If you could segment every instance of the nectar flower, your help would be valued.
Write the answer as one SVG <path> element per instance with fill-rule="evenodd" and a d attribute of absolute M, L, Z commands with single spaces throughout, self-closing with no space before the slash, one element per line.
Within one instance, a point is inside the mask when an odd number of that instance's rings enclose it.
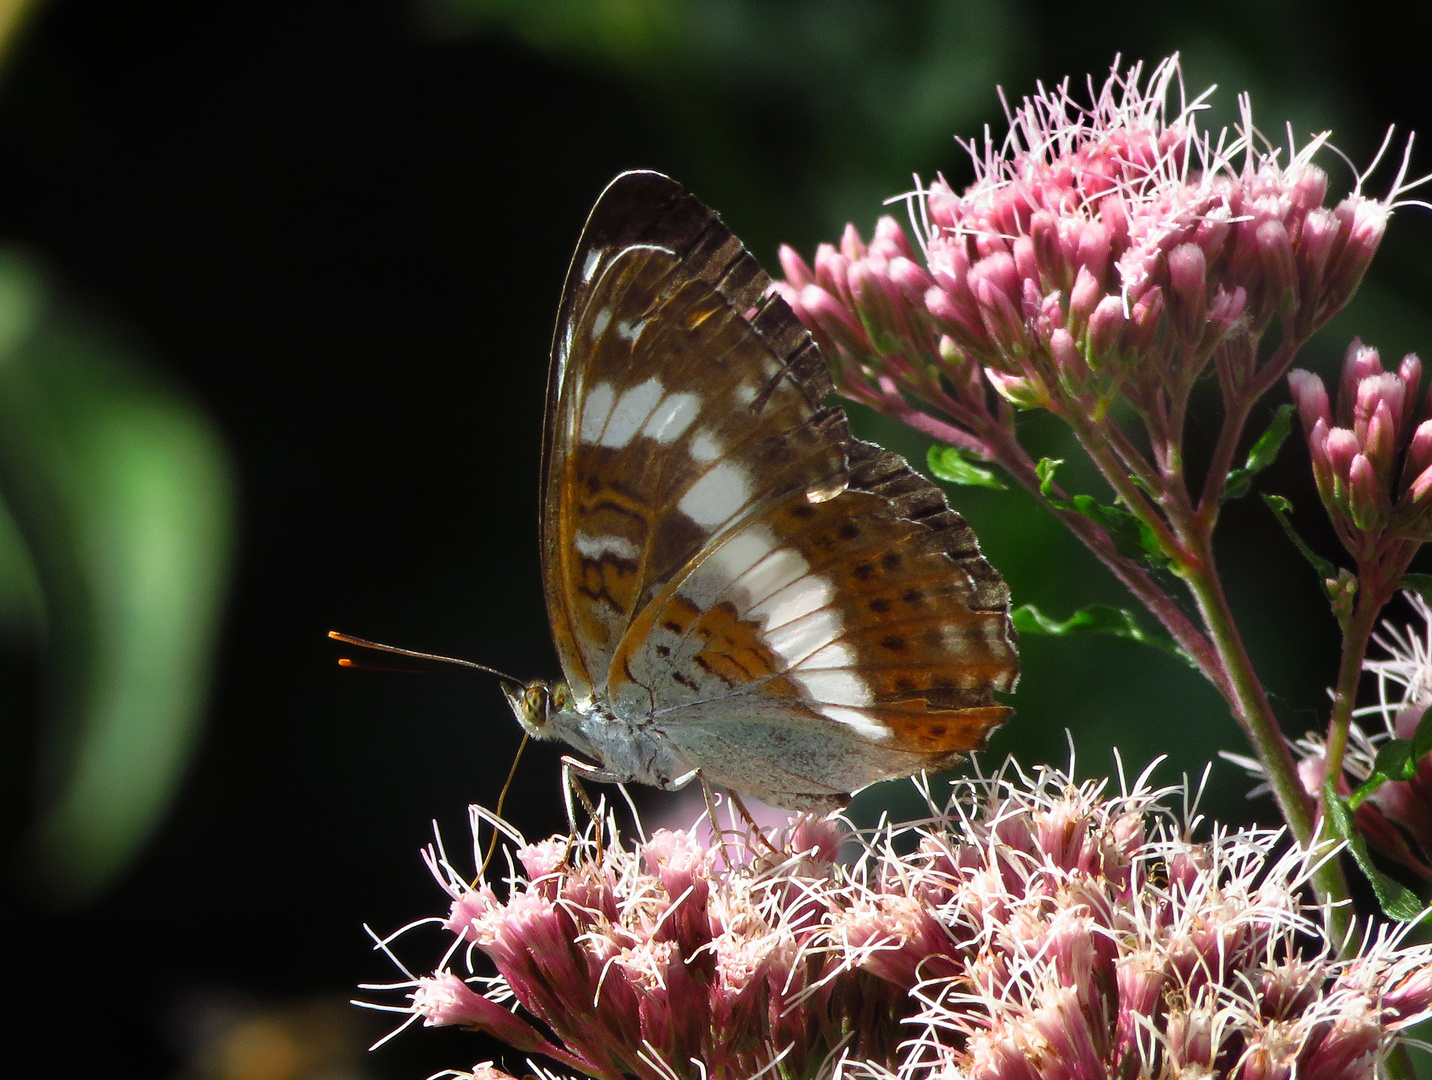
<path fill-rule="evenodd" d="M 1242 98 L 1240 130 L 1213 138 L 1196 126 L 1206 96 L 1168 104 L 1181 76 L 1176 55 L 1144 74 L 1142 65 L 1112 72 L 1087 107 L 1074 101 L 1068 82 L 1030 97 L 1009 114 L 1009 132 L 1002 145 L 967 143 L 976 180 L 959 194 L 942 177 L 910 196 L 914 245 L 894 218 L 882 217 L 868 246 L 851 225 L 838 247 L 822 244 L 810 265 L 788 247 L 780 252 L 786 280 L 775 285 L 832 359 L 844 392 L 929 432 L 976 450 L 992 420 L 984 398 L 984 380 L 1015 406 L 1048 408 L 1071 420 L 1100 415 L 1117 393 L 1148 411 L 1178 402 L 1211 361 L 1231 386 L 1256 374 L 1258 340 L 1272 320 L 1280 320 L 1284 339 L 1301 343 L 1351 298 L 1384 234 L 1389 214 L 1405 191 L 1406 160 L 1384 200 L 1354 192 L 1328 207 L 1328 177 L 1312 160 L 1326 143 L 1326 133 L 1283 153 L 1254 130 L 1249 100 Z M 911 400 L 921 403 L 927 416 L 965 433 L 961 440 L 912 416 Z"/>
<path fill-rule="evenodd" d="M 406 1022 L 462 1023 L 591 1077 L 712 1080 L 758 1077 L 1007 1078 L 1239 1076 L 1331 1080 L 1371 1075 L 1410 1025 L 1432 1012 L 1432 947 L 1408 945 L 1398 929 L 1370 935 L 1350 960 L 1337 960 L 1304 896 L 1312 858 L 1296 850 L 1277 857 L 1281 833 L 1216 829 L 1207 843 L 1188 839 L 1199 820 L 1175 818 L 1141 777 L 1123 794 L 1045 768 L 1030 777 L 1011 765 L 1002 774 L 959 782 L 922 822 L 856 833 L 840 822 L 798 816 L 788 827 L 707 846 L 686 832 L 659 832 L 629 848 L 608 818 L 603 831 L 531 845 L 481 810 L 473 822 L 501 828 L 516 845 L 505 884 L 471 887 L 437 845 L 426 858 L 452 902 L 449 916 L 424 921 L 444 926 L 449 945 L 431 974 L 388 987 L 407 992 Z M 501 1077 L 488 1066 L 454 1077 Z"/>
<path fill-rule="evenodd" d="M 1408 556 L 1432 534 L 1432 408 L 1420 397 L 1422 365 L 1416 354 L 1407 354 L 1396 371 L 1385 371 L 1376 350 L 1355 339 L 1347 351 L 1334 415 L 1327 390 L 1318 375 L 1297 368 L 1289 373 L 1288 380 L 1304 426 L 1319 494 L 1343 545 L 1360 563 L 1381 554 L 1387 542 L 1411 544 Z"/>

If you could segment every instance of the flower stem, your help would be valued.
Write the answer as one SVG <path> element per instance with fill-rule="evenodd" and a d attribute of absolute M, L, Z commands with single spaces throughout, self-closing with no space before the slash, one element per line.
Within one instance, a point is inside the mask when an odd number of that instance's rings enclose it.
<path fill-rule="evenodd" d="M 1336 790 L 1336 782 L 1341 775 L 1363 662 L 1377 616 L 1390 597 L 1372 588 L 1365 573 L 1359 575 L 1361 584 L 1353 610 L 1343 624 L 1342 649 L 1327 736 L 1325 757 L 1326 767 L 1323 802 Z"/>
<path fill-rule="evenodd" d="M 1313 839 L 1313 807 L 1298 778 L 1296 764 L 1252 664 L 1216 572 L 1210 540 L 1206 535 L 1197 537 L 1193 557 L 1182 573 L 1199 607 L 1207 631 L 1227 670 L 1234 715 L 1256 752 L 1280 810 L 1299 843 L 1305 846 Z"/>

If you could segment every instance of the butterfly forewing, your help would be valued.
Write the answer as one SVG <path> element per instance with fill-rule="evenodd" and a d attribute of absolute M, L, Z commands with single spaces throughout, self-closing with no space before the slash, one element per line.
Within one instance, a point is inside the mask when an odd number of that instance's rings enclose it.
<path fill-rule="evenodd" d="M 844 482 L 845 456 L 823 427 L 835 413 L 820 408 L 825 386 L 813 386 L 803 372 L 816 358 L 804 341 L 793 357 L 781 357 L 713 282 L 691 278 L 677 238 L 670 247 L 634 242 L 597 257 L 578 255 L 594 277 L 578 285 L 583 295 L 557 345 L 561 373 L 550 428 L 551 445 L 544 518 L 549 603 L 565 669 L 579 699 L 602 683 L 611 656 L 633 618 L 660 586 L 696 558 L 713 537 L 787 494 Z"/>
<path fill-rule="evenodd" d="M 763 299 L 769 281 L 715 215 L 665 177 L 644 173 L 619 176 L 595 207 L 569 273 L 553 354 L 545 458 L 542 532 L 547 596 L 562 666 L 580 706 L 663 739 L 710 779 L 790 806 L 825 805 L 874 780 L 947 764 L 961 751 L 977 747 L 1009 711 L 992 694 L 1012 687 L 1018 669 L 1005 585 L 980 555 L 973 533 L 934 487 L 897 457 L 851 438 L 842 412 L 824 406 L 831 384 L 813 343 L 783 301 Z"/>

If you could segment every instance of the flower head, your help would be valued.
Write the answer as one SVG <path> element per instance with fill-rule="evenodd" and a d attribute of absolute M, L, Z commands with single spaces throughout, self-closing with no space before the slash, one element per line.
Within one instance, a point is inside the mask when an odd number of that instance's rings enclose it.
<path fill-rule="evenodd" d="M 1416 354 L 1408 354 L 1395 371 L 1385 371 L 1377 351 L 1355 338 L 1346 354 L 1335 414 L 1326 389 L 1318 375 L 1297 368 L 1288 374 L 1289 384 L 1306 432 L 1317 488 L 1342 543 L 1354 557 L 1365 561 L 1381 551 L 1385 538 L 1395 542 L 1426 539 L 1432 524 L 1432 407 L 1420 398 L 1422 364 Z"/>
<path fill-rule="evenodd" d="M 960 194 L 941 178 L 913 195 L 914 246 L 894 218 L 882 217 L 868 246 L 850 226 L 838 248 L 822 244 L 811 266 L 788 247 L 780 255 L 786 278 L 775 286 L 830 354 L 846 392 L 921 426 L 902 403 L 913 397 L 966 432 L 968 446 L 989 422 L 981 375 L 1015 406 L 1047 408 L 1066 415 L 1101 411 L 1118 392 L 1145 408 L 1156 408 L 1161 394 L 1181 395 L 1212 360 L 1229 380 L 1255 372 L 1257 340 L 1272 320 L 1280 320 L 1285 338 L 1301 342 L 1348 302 L 1382 239 L 1391 210 L 1405 190 L 1406 161 L 1387 198 L 1371 199 L 1357 190 L 1327 206 L 1328 177 L 1313 161 L 1327 134 L 1282 152 L 1255 131 L 1246 96 L 1239 131 L 1211 137 L 1196 122 L 1206 96 L 1169 106 L 1174 87 L 1182 87 L 1177 56 L 1144 73 L 1142 65 L 1112 72 L 1087 106 L 1077 103 L 1067 82 L 1029 97 L 1012 113 L 1005 143 L 967 144 L 976 180 Z"/>
<path fill-rule="evenodd" d="M 486 1029 L 514 1046 L 593 1077 L 692 1078 L 808 1077 L 971 1078 L 1298 1076 L 1313 1080 L 1369 1075 L 1408 1025 L 1432 1012 L 1432 947 L 1407 945 L 1396 931 L 1370 937 L 1352 960 L 1336 960 L 1303 896 L 1311 861 L 1297 850 L 1279 857 L 1277 832 L 1215 830 L 1207 843 L 1188 839 L 1197 822 L 1176 819 L 1143 780 L 1119 795 L 1048 769 L 1028 776 L 1011 767 L 999 776 L 963 781 L 923 822 L 857 834 L 836 822 L 797 817 L 787 829 L 708 846 L 684 832 L 666 832 L 626 847 L 609 821 L 603 833 L 519 847 L 502 888 L 470 887 L 437 848 L 428 859 L 458 913 L 441 920 L 451 943 L 433 973 L 407 982 L 409 1018 Z M 852 841 L 853 862 L 833 861 L 843 833 Z M 561 845 L 566 857 L 559 866 L 541 854 Z"/>

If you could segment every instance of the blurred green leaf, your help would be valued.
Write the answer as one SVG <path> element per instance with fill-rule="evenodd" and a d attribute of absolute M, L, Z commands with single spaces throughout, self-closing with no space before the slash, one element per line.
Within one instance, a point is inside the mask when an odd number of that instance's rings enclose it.
<path fill-rule="evenodd" d="M 952 484 L 983 487 L 998 490 L 1006 490 L 1006 485 L 990 470 L 976 465 L 970 461 L 955 447 L 946 445 L 931 445 L 927 453 L 927 464 L 930 472 L 939 479 Z"/>
<path fill-rule="evenodd" d="M 42 801 L 29 854 L 41 888 L 60 903 L 79 904 L 102 889 L 127 865 L 168 808 L 193 745 L 203 707 L 231 553 L 234 495 L 222 442 L 195 408 L 163 385 L 143 359 L 68 305 L 54 300 L 47 282 L 26 256 L 0 250 L 0 492 L 32 562 L 45 617 L 46 712 L 41 718 L 39 778 Z"/>
<path fill-rule="evenodd" d="M 1225 484 L 1224 500 L 1237 499 L 1247 494 L 1256 475 L 1275 461 L 1281 448 L 1291 431 L 1291 421 L 1295 406 L 1285 403 L 1277 409 L 1271 422 L 1251 448 L 1243 467 L 1230 471 Z"/>
<path fill-rule="evenodd" d="M 1416 593 L 1426 600 L 1432 603 L 1432 574 L 1420 573 L 1408 573 L 1403 576 L 1399 583 L 1401 589 Z"/>
<path fill-rule="evenodd" d="M 1024 604 L 1012 613 L 1012 620 L 1019 634 L 1062 636 L 1074 634 L 1100 634 L 1133 644 L 1147 645 L 1186 659 L 1184 655 L 1172 638 L 1161 632 L 1150 633 L 1142 628 L 1133 614 L 1127 610 L 1104 604 L 1095 604 L 1081 609 L 1062 622 L 1045 616 L 1033 604 Z"/>

